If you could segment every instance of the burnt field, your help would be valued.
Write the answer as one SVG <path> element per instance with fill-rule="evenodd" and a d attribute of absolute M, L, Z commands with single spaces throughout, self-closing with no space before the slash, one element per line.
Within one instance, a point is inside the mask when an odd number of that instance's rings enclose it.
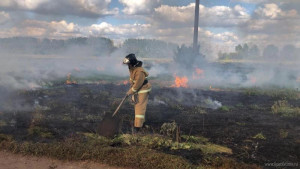
<path fill-rule="evenodd" d="M 125 102 L 116 117 L 111 118 L 112 113 L 118 105 L 129 86 L 112 84 L 75 84 L 67 85 L 63 84 L 36 90 L 23 90 L 12 92 L 6 92 L 2 89 L 1 93 L 6 93 L 5 99 L 1 100 L 0 121 L 0 149 L 18 153 L 47 156 L 55 158 L 71 160 L 92 160 L 118 166 L 137 168 L 258 168 L 266 168 L 269 163 L 291 162 L 293 166 L 298 165 L 300 154 L 300 107 L 300 94 L 297 90 L 281 89 L 268 90 L 260 89 L 221 89 L 209 88 L 205 89 L 175 88 L 154 88 L 151 93 L 146 116 L 147 121 L 145 127 L 140 133 L 132 135 L 132 123 L 134 116 L 133 107 L 129 101 Z"/>

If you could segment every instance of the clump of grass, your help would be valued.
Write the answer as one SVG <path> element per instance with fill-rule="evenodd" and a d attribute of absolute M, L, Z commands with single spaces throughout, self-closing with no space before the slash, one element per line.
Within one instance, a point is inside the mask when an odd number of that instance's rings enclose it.
<path fill-rule="evenodd" d="M 283 129 L 280 129 L 279 132 L 280 139 L 281 137 L 282 139 L 287 138 L 288 134 L 288 131 Z"/>
<path fill-rule="evenodd" d="M 259 110 L 263 108 L 261 107 L 260 106 L 256 104 L 253 104 L 248 107 L 253 110 Z"/>
<path fill-rule="evenodd" d="M 9 141 L 13 140 L 12 136 L 11 136 L 4 134 L 0 134 L 0 142 L 5 141 Z"/>
<path fill-rule="evenodd" d="M 52 138 L 54 137 L 52 133 L 47 129 L 37 126 L 30 126 L 28 129 L 28 134 L 29 136 L 33 136 L 45 138 Z"/>
<path fill-rule="evenodd" d="M 239 103 L 235 106 L 238 108 L 241 108 L 245 106 L 241 103 Z"/>
<path fill-rule="evenodd" d="M 266 138 L 261 131 L 260 133 L 259 133 L 252 137 L 255 139 L 266 140 Z"/>
<path fill-rule="evenodd" d="M 164 135 L 171 137 L 173 137 L 176 131 L 177 127 L 177 125 L 175 121 L 171 123 L 164 123 L 161 127 L 160 133 L 162 133 Z"/>
<path fill-rule="evenodd" d="M 284 100 L 281 100 L 274 102 L 273 106 L 271 108 L 273 114 L 278 114 L 282 116 L 289 117 L 299 117 L 300 115 L 300 108 L 298 107 L 294 107 L 287 102 L 289 101 Z"/>
<path fill-rule="evenodd" d="M 222 106 L 218 109 L 225 112 L 229 112 L 230 111 L 230 107 L 228 106 Z"/>

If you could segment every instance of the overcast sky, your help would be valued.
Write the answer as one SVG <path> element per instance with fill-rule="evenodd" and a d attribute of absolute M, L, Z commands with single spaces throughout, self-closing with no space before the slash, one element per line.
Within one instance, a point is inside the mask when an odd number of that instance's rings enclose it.
<path fill-rule="evenodd" d="M 195 0 L 0 0 L 0 38 L 6 37 L 25 36 L 43 38 L 65 38 L 83 36 L 98 36 L 111 38 L 117 42 L 121 42 L 125 39 L 130 38 L 146 38 L 157 39 L 182 44 L 190 44 L 192 41 Z M 200 0 L 200 29 L 199 40 L 204 43 L 224 49 L 232 49 L 236 44 L 245 42 L 254 43 L 261 45 L 274 44 L 278 45 L 291 44 L 300 47 L 300 0 Z"/>

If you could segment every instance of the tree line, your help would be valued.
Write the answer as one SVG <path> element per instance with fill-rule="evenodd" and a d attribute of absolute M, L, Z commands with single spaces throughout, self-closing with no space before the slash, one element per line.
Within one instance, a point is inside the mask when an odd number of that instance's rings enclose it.
<path fill-rule="evenodd" d="M 56 39 L 46 39 L 48 38 L 41 39 L 29 37 L 15 37 L 13 38 L 0 38 L 0 47 L 1 53 L 21 54 L 36 55 L 61 55 L 65 54 L 74 55 L 105 56 L 110 56 L 114 52 L 118 50 L 122 50 L 126 53 L 136 53 L 140 57 L 172 57 L 175 50 L 176 50 L 177 46 L 176 44 L 164 42 L 164 41 L 148 39 L 129 39 L 125 40 L 123 44 L 117 47 L 112 40 L 108 38 L 100 37 L 79 37 L 62 40 Z"/>
<path fill-rule="evenodd" d="M 227 53 L 222 53 L 221 50 L 218 54 L 218 56 L 220 60 L 233 59 L 260 59 L 258 58 L 267 59 L 278 59 L 282 58 L 295 60 L 293 59 L 300 59 L 300 48 L 296 48 L 294 45 L 290 44 L 283 46 L 280 50 L 280 48 L 272 44 L 268 45 L 261 51 L 257 45 L 248 45 L 246 42 L 244 45 L 240 44 L 236 46 L 235 47 L 235 52 Z"/>

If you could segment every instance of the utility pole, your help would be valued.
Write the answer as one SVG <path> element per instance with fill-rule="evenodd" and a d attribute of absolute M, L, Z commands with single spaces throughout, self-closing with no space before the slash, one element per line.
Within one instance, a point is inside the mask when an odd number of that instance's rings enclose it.
<path fill-rule="evenodd" d="M 199 5 L 200 1 L 199 3 L 200 0 L 196 0 L 195 8 L 194 29 L 193 45 L 193 49 L 194 53 L 199 54 L 198 43 L 198 35 L 199 19 Z"/>

